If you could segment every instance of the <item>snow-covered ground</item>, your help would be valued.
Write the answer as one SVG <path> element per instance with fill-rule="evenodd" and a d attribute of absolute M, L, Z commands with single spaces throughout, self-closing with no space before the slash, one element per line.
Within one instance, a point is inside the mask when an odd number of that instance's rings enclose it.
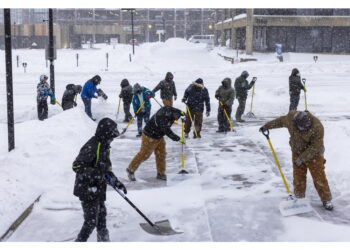
<path fill-rule="evenodd" d="M 167 172 L 170 180 L 166 183 L 154 179 L 156 174 L 154 157 L 142 164 L 136 174 L 137 182 L 131 184 L 127 179 L 125 169 L 140 147 L 140 140 L 135 138 L 136 123 L 131 125 L 124 138 L 118 138 L 112 144 L 111 158 L 115 172 L 127 186 L 129 198 L 153 221 L 169 219 L 173 227 L 184 233 L 172 236 L 154 236 L 146 233 L 137 225 L 145 221 L 114 191 L 109 188 L 107 196 L 108 224 L 111 241 L 329 241 L 349 241 L 350 229 L 350 165 L 347 154 L 350 147 L 350 97 L 350 55 L 318 55 L 319 61 L 315 63 L 312 54 L 285 53 L 283 63 L 278 62 L 274 54 L 253 54 L 259 61 L 234 64 L 224 61 L 217 53 L 233 57 L 237 52 L 223 48 L 216 48 L 212 51 L 207 51 L 205 45 L 189 43 L 181 39 L 171 39 L 164 43 L 144 44 L 136 47 L 136 54 L 129 63 L 130 45 L 118 45 L 114 50 L 112 46 L 101 45 L 96 49 L 68 50 L 58 50 L 55 63 L 56 81 L 56 96 L 60 99 L 68 83 L 82 84 L 97 73 L 102 77 L 101 87 L 109 97 L 107 101 L 93 100 L 93 113 L 99 120 L 105 116 L 115 119 L 121 80 L 127 77 L 132 84 L 137 82 L 151 89 L 164 77 L 167 71 L 173 72 L 179 97 L 174 106 L 181 109 L 185 108 L 181 101 L 184 91 L 191 82 L 201 77 L 210 94 L 212 111 L 210 117 L 204 119 L 202 139 L 197 140 L 189 139 L 186 148 L 186 168 L 193 174 L 188 180 L 177 182 L 171 181 L 179 170 L 181 162 L 181 145 L 167 139 Z M 83 144 L 94 134 L 96 126 L 84 113 L 82 100 L 78 97 L 78 108 L 64 112 L 56 105 L 49 105 L 49 118 L 43 122 L 37 121 L 36 104 L 36 85 L 41 74 L 50 74 L 44 59 L 44 50 L 13 50 L 14 66 L 14 97 L 16 149 L 7 153 L 7 138 L 4 51 L 0 52 L 0 237 L 15 219 L 41 194 L 40 199 L 29 216 L 7 241 L 72 241 L 79 231 L 83 221 L 80 202 L 72 193 L 75 175 L 71 168 L 72 163 Z M 299 69 L 303 78 L 307 79 L 309 110 L 321 119 L 325 127 L 326 171 L 334 198 L 335 211 L 324 211 L 309 176 L 307 195 L 315 209 L 312 213 L 290 217 L 282 217 L 278 209 L 279 202 L 286 197 L 285 189 L 274 163 L 265 138 L 258 132 L 258 128 L 266 121 L 287 113 L 289 105 L 288 77 L 295 66 Z M 233 81 L 244 69 L 257 78 L 254 101 L 254 112 L 258 119 L 241 125 L 234 123 L 238 132 L 225 135 L 217 135 L 217 102 L 213 95 L 224 77 L 231 77 Z M 280 129 L 271 131 L 271 138 L 289 183 L 292 183 L 291 158 L 287 130 Z M 20 56 L 20 63 L 27 62 L 28 66 L 25 74 L 22 67 L 16 68 L 15 56 Z M 122 123 L 123 114 L 121 110 L 118 121 L 120 129 L 126 125 Z M 109 52 L 109 69 L 106 68 L 105 54 Z M 173 130 L 180 134 L 180 126 L 173 125 Z M 153 102 L 152 114 L 160 107 Z M 79 67 L 76 67 L 76 53 L 79 53 Z M 298 108 L 304 109 L 303 95 Z M 95 231 L 89 240 L 96 241 Z M 233 115 L 238 106 L 235 100 Z M 250 102 L 248 98 L 247 113 Z M 158 92 L 156 98 L 160 100 Z"/>

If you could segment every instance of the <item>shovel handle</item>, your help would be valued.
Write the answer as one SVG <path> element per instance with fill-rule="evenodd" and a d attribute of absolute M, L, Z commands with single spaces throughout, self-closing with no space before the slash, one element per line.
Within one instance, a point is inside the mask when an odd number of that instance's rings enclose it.
<path fill-rule="evenodd" d="M 268 140 L 269 138 L 269 130 L 267 129 L 260 132 L 267 138 Z"/>
<path fill-rule="evenodd" d="M 302 78 L 302 81 L 305 86 L 306 80 L 305 78 L 304 78 Z"/>

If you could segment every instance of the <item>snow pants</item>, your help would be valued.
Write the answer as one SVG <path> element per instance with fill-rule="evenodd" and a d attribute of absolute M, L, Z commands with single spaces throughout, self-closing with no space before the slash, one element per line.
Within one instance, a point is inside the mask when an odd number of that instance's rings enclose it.
<path fill-rule="evenodd" d="M 290 111 L 293 110 L 297 110 L 297 109 L 299 102 L 300 98 L 300 94 L 296 94 L 298 95 L 290 95 L 290 105 L 289 109 Z"/>
<path fill-rule="evenodd" d="M 307 177 L 307 170 L 309 170 L 312 177 L 314 185 L 317 191 L 321 201 L 330 201 L 332 198 L 331 192 L 328 183 L 325 172 L 324 157 L 320 156 L 315 159 L 304 163 L 298 167 L 293 163 L 293 179 L 294 193 L 297 198 L 304 198 L 306 189 Z M 297 158 L 297 156 L 293 154 L 292 158 L 294 163 Z"/>
<path fill-rule="evenodd" d="M 143 130 L 142 125 L 144 119 L 145 124 L 149 121 L 150 115 L 150 110 L 145 110 L 144 112 L 140 111 L 138 115 L 137 113 L 137 120 L 138 132 L 141 133 L 142 133 L 142 128 Z"/>
<path fill-rule="evenodd" d="M 83 201 L 81 202 L 84 214 L 84 222 L 82 227 L 75 241 L 80 242 L 86 242 L 92 232 L 96 227 L 97 231 L 97 241 L 109 241 L 109 233 L 106 227 L 106 217 L 107 213 L 104 201 L 97 200 L 88 202 Z"/>
<path fill-rule="evenodd" d="M 91 105 L 91 98 L 82 98 L 85 108 L 85 112 L 92 120 L 93 118 L 92 119 Z"/>
<path fill-rule="evenodd" d="M 193 112 L 189 107 L 194 124 L 194 126 L 198 134 L 199 136 L 201 131 L 203 120 L 203 112 Z M 190 132 L 191 128 L 192 122 L 189 115 L 188 110 L 186 114 L 185 128 L 184 130 L 187 135 Z M 195 137 L 195 133 L 193 130 L 194 135 Z"/>
<path fill-rule="evenodd" d="M 239 105 L 236 112 L 235 116 L 236 120 L 241 120 L 241 118 L 245 110 L 245 108 L 247 97 L 237 97 L 239 104 Z"/>
<path fill-rule="evenodd" d="M 224 108 L 221 106 L 220 105 L 218 109 L 218 113 L 217 120 L 218 118 L 219 129 L 217 130 L 224 132 L 230 131 L 230 125 L 228 120 L 224 111 Z M 225 109 L 229 118 L 230 119 L 232 111 L 232 107 L 229 107 L 225 106 Z"/>
<path fill-rule="evenodd" d="M 166 170 L 166 144 L 164 138 L 158 139 L 154 139 L 145 135 L 146 134 L 142 134 L 142 139 L 141 146 L 140 150 L 129 164 L 128 168 L 131 172 L 135 172 L 138 168 L 142 162 L 146 161 L 151 155 L 154 151 L 156 162 L 157 173 L 161 175 L 164 175 Z"/>
<path fill-rule="evenodd" d="M 48 117 L 48 107 L 47 100 L 40 100 L 42 101 L 38 101 L 37 104 L 38 119 L 41 120 L 47 119 Z"/>
<path fill-rule="evenodd" d="M 126 102 L 124 102 L 123 105 L 124 112 L 125 116 L 124 121 L 129 122 L 132 118 L 132 116 L 130 112 L 130 103 Z"/>
<path fill-rule="evenodd" d="M 173 107 L 173 100 L 171 99 L 162 99 L 164 106 L 169 106 Z"/>

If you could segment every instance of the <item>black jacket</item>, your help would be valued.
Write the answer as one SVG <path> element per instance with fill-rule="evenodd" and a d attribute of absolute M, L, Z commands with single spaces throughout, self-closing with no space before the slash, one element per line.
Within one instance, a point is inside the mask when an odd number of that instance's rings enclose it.
<path fill-rule="evenodd" d="M 62 98 L 62 106 L 63 110 L 66 110 L 74 107 L 75 106 L 76 106 L 75 98 L 78 93 L 77 89 L 76 89 L 74 84 L 68 84 Z"/>
<path fill-rule="evenodd" d="M 209 113 L 211 109 L 210 106 L 210 99 L 208 91 L 203 85 L 195 82 L 193 82 L 185 91 L 184 96 L 182 100 L 184 102 L 188 105 L 192 113 L 193 112 L 203 112 L 204 110 L 204 104 L 205 102 L 207 112 L 208 111 Z"/>
<path fill-rule="evenodd" d="M 303 84 L 302 85 L 300 76 L 296 75 L 300 72 L 296 69 L 294 69 L 293 68 L 292 73 L 289 78 L 289 91 L 290 95 L 300 95 L 300 91 L 305 88 L 304 87 Z"/>
<path fill-rule="evenodd" d="M 245 77 L 241 76 L 237 78 L 236 78 L 234 86 L 235 87 L 236 95 L 237 98 L 247 98 L 248 92 L 248 90 L 252 88 L 255 82 L 253 81 L 251 81 L 248 85 L 248 82 Z"/>
<path fill-rule="evenodd" d="M 121 85 L 122 89 L 120 94 L 119 97 L 123 99 L 123 103 L 130 104 L 131 104 L 133 96 L 133 91 L 132 87 L 129 83 L 127 79 L 123 79 L 121 83 Z"/>
<path fill-rule="evenodd" d="M 182 111 L 178 109 L 172 107 L 164 106 L 158 110 L 156 114 L 153 115 L 147 123 L 143 130 L 143 133 L 147 136 L 156 139 L 160 139 L 164 137 L 166 135 L 174 141 L 179 141 L 180 137 L 175 134 L 171 129 L 172 124 L 173 125 L 174 121 L 179 119 L 182 114 Z"/>
<path fill-rule="evenodd" d="M 73 164 L 73 169 L 76 174 L 74 189 L 74 195 L 78 197 L 82 201 L 106 200 L 106 174 L 114 176 L 110 159 L 110 144 L 113 138 L 116 137 L 115 131 L 117 131 L 117 124 L 109 118 L 105 118 L 100 121 L 95 134 L 81 149 Z"/>
<path fill-rule="evenodd" d="M 168 72 L 166 75 L 165 79 L 159 82 L 159 83 L 153 90 L 154 94 L 155 93 L 159 90 L 161 90 L 160 97 L 161 95 L 161 99 L 171 99 L 174 97 L 172 96 L 177 96 L 176 88 L 175 86 L 175 82 L 172 80 L 167 80 L 168 77 L 173 77 L 172 73 Z"/>

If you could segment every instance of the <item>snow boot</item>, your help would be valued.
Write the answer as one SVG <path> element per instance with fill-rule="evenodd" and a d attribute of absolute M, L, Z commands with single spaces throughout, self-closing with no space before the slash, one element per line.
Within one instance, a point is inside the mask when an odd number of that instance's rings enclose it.
<path fill-rule="evenodd" d="M 157 172 L 157 177 L 156 178 L 161 180 L 165 180 L 166 181 L 167 180 L 167 176 L 165 175 L 166 174 L 162 175 L 158 173 Z"/>
<path fill-rule="evenodd" d="M 235 121 L 240 122 L 242 123 L 246 121 L 240 118 Z"/>
<path fill-rule="evenodd" d="M 107 229 L 106 229 L 104 230 L 102 231 L 104 232 L 97 233 L 97 241 L 100 242 L 110 242 L 109 233 Z"/>
<path fill-rule="evenodd" d="M 185 133 L 185 138 L 188 138 L 189 136 L 189 134 L 187 133 Z"/>
<path fill-rule="evenodd" d="M 135 136 L 137 137 L 141 137 L 142 136 L 142 132 L 140 132 Z"/>
<path fill-rule="evenodd" d="M 331 201 L 323 201 L 323 205 L 326 210 L 332 211 L 334 207 Z"/>
<path fill-rule="evenodd" d="M 135 173 L 131 172 L 127 167 L 126 170 L 128 177 L 130 181 L 136 181 L 136 179 L 134 174 Z"/>
<path fill-rule="evenodd" d="M 196 139 L 197 138 L 201 138 L 200 132 L 197 132 L 197 136 L 195 132 L 193 135 L 193 138 Z"/>

